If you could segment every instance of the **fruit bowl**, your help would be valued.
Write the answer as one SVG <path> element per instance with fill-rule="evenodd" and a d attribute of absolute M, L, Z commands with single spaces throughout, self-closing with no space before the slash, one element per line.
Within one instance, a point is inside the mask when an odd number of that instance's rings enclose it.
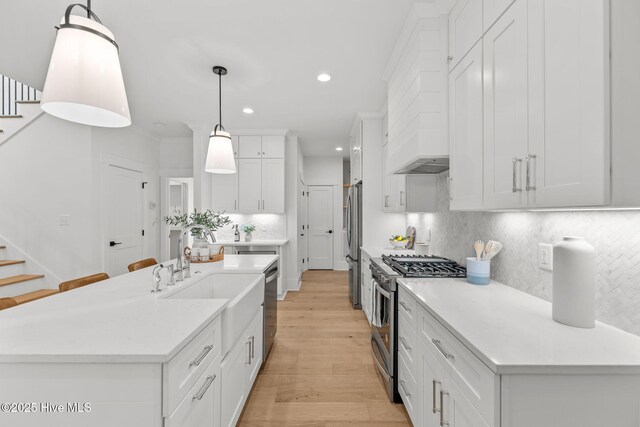
<path fill-rule="evenodd" d="M 407 244 L 408 240 L 408 239 L 401 240 L 391 239 L 389 241 L 392 246 L 396 249 L 405 248 Z"/>

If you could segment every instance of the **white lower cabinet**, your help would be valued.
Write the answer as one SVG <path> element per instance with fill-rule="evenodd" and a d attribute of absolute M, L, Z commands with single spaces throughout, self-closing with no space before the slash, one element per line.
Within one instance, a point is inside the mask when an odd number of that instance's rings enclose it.
<path fill-rule="evenodd" d="M 220 406 L 220 363 L 219 357 L 212 361 L 196 383 L 189 391 L 182 401 L 171 415 L 164 420 L 164 427 L 192 427 L 215 426 L 219 425 Z"/>
<path fill-rule="evenodd" d="M 260 369 L 262 363 L 263 317 L 263 308 L 261 307 L 256 314 L 244 333 L 225 357 L 221 364 L 221 420 L 220 425 L 224 427 L 235 426 Z"/>

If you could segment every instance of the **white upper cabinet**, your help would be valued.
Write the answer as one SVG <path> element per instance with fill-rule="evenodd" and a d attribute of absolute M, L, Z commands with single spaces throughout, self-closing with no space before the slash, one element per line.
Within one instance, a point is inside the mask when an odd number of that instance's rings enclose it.
<path fill-rule="evenodd" d="M 240 159 L 238 168 L 239 186 L 239 212 L 244 213 L 260 213 L 262 210 L 262 159 Z"/>
<path fill-rule="evenodd" d="M 362 152 L 362 122 L 358 120 L 352 131 L 350 142 L 350 163 L 351 183 L 354 184 L 362 180 L 363 161 Z"/>
<path fill-rule="evenodd" d="M 489 29 L 514 1 L 515 0 L 483 0 L 483 18 L 484 26 L 483 28 L 485 32 Z"/>
<path fill-rule="evenodd" d="M 529 206 L 540 207 L 598 206 L 608 204 L 610 195 L 609 60 L 609 2 L 605 0 L 529 0 L 529 54 L 530 60 L 529 79 L 529 150 L 526 154 L 530 161 L 524 167 L 529 169 L 524 185 L 529 187 Z"/>
<path fill-rule="evenodd" d="M 285 136 L 262 136 L 262 158 L 277 158 L 281 159 L 285 157 Z"/>
<path fill-rule="evenodd" d="M 458 0 L 449 15 L 449 70 L 453 70 L 455 67 L 480 39 L 483 33 L 483 0 Z"/>
<path fill-rule="evenodd" d="M 610 194 L 609 88 L 608 4 L 606 0 L 571 0 L 559 2 L 551 0 L 517 0 L 484 36 L 484 83 L 485 209 L 584 207 L 608 205 Z"/>
<path fill-rule="evenodd" d="M 449 94 L 450 120 L 449 124 L 450 154 L 450 210 L 477 210 L 483 208 L 483 156 L 483 69 L 482 44 L 478 43 L 449 76 Z"/>
<path fill-rule="evenodd" d="M 262 158 L 262 136 L 248 135 L 250 136 L 238 136 L 239 146 L 239 158 Z"/>
<path fill-rule="evenodd" d="M 484 128 L 485 209 L 517 208 L 526 204 L 527 199 L 523 181 L 523 169 L 528 147 L 528 112 L 527 7 L 527 0 L 518 0 L 486 34 L 483 41 L 484 49 Z"/>
<path fill-rule="evenodd" d="M 236 163 L 237 174 L 212 174 L 212 209 L 229 213 L 285 213 L 285 135 L 240 135 L 231 137 L 235 155 L 238 159 Z"/>
<path fill-rule="evenodd" d="M 262 199 L 261 212 L 266 213 L 285 213 L 285 163 L 284 159 L 262 159 L 262 175 L 261 179 L 262 193 Z"/>
<path fill-rule="evenodd" d="M 232 140 L 232 148 L 234 153 L 234 157 L 237 159 L 239 156 L 239 137 L 237 136 L 233 136 L 233 134 L 231 138 Z"/>
<path fill-rule="evenodd" d="M 238 199 L 239 193 L 238 189 L 239 165 L 239 161 L 236 159 L 236 169 L 237 173 L 231 174 L 211 174 L 212 180 L 212 209 L 215 211 L 223 211 L 227 213 L 235 213 L 239 212 L 238 207 Z"/>

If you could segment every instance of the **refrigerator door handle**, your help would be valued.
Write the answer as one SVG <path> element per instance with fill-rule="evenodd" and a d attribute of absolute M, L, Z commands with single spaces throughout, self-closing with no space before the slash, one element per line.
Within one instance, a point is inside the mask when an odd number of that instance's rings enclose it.
<path fill-rule="evenodd" d="M 348 191 L 347 208 L 347 242 L 350 249 L 351 246 L 351 203 L 352 199 L 351 196 L 351 189 L 350 187 Z"/>

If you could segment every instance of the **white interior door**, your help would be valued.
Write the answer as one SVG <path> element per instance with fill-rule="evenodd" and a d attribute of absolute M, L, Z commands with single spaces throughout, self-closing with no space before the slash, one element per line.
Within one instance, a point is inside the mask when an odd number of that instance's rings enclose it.
<path fill-rule="evenodd" d="M 309 249 L 308 249 L 309 269 L 333 269 L 333 238 L 334 234 L 333 213 L 333 186 L 308 186 Z"/>
<path fill-rule="evenodd" d="M 308 268 L 307 260 L 308 254 L 308 216 L 307 189 L 303 182 L 301 182 L 301 192 L 299 200 L 299 206 L 298 229 L 299 233 L 298 242 L 298 247 L 300 248 L 299 259 L 299 271 L 304 273 Z"/>
<path fill-rule="evenodd" d="M 143 254 L 142 222 L 143 210 L 142 177 L 141 172 L 108 165 L 106 177 L 106 204 L 104 208 L 107 213 L 107 237 L 108 255 L 107 272 L 111 277 L 128 272 L 127 266 L 131 263 L 141 259 Z"/>

